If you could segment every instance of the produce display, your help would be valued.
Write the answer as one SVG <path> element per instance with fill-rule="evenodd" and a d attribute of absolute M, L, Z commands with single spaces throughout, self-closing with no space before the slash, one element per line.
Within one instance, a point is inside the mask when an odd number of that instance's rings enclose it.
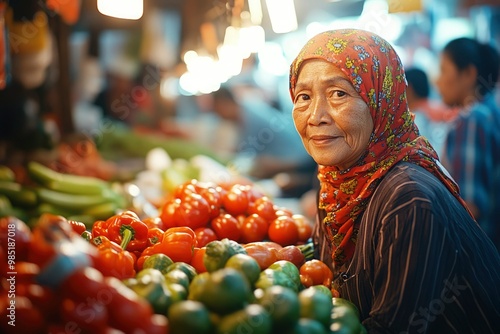
<path fill-rule="evenodd" d="M 303 216 L 276 204 L 259 189 L 249 184 L 230 183 L 220 184 L 192 179 L 177 185 L 165 197 L 157 216 L 141 217 L 119 200 L 108 183 L 88 179 L 76 188 L 74 184 L 83 180 L 73 175 L 62 176 L 33 163 L 29 171 L 37 183 L 33 188 L 23 186 L 22 190 L 32 191 L 31 208 L 46 204 L 62 207 L 80 196 L 84 201 L 68 206 L 68 212 L 43 212 L 28 225 L 13 211 L 4 211 L 0 220 L 1 285 L 0 296 L 1 313 L 0 332 L 6 333 L 222 333 L 364 333 L 356 307 L 331 289 L 332 271 L 323 263 L 313 258 L 314 249 L 310 239 L 313 225 Z M 96 215 L 90 225 L 74 218 L 94 208 L 111 204 L 117 206 L 108 214 Z M 55 196 L 53 192 L 66 194 L 67 198 Z M 12 197 L 5 191 L 3 195 L 11 201 Z"/>

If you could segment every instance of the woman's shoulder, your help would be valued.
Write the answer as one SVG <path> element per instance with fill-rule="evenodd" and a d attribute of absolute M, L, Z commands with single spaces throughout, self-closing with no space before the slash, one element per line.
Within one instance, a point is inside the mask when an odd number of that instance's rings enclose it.
<path fill-rule="evenodd" d="M 400 162 L 393 167 L 381 180 L 376 189 L 372 197 L 368 206 L 370 211 L 375 211 L 387 213 L 397 210 L 404 210 L 411 209 L 416 207 L 438 212 L 449 211 L 444 208 L 446 206 L 453 206 L 457 208 L 461 206 L 440 180 L 429 171 L 417 165 L 406 162 Z"/>
<path fill-rule="evenodd" d="M 488 94 L 484 99 L 473 104 L 467 118 L 469 121 L 474 120 L 478 121 L 478 126 L 492 126 L 496 122 L 500 121 L 500 108 L 497 104 L 492 94 Z"/>
<path fill-rule="evenodd" d="M 434 193 L 437 189 L 445 189 L 445 186 L 430 172 L 424 168 L 415 164 L 407 162 L 399 162 L 389 170 L 385 176 L 381 180 L 377 188 L 376 192 L 381 193 L 389 193 L 393 194 L 398 193 L 403 193 L 412 190 L 419 191 L 430 194 Z"/>

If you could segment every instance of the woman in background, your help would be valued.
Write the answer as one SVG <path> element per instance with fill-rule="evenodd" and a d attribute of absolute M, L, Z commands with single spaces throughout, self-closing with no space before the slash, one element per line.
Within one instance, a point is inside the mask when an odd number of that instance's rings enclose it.
<path fill-rule="evenodd" d="M 447 105 L 461 108 L 460 113 L 449 132 L 445 142 L 442 161 L 458 184 L 461 190 L 461 195 L 467 203 L 479 224 L 494 242 L 498 250 L 500 250 L 500 109 L 495 102 L 494 94 L 499 72 L 500 57 L 498 51 L 488 44 L 482 44 L 471 38 L 459 38 L 449 42 L 442 51 L 440 59 L 440 74 L 436 83 L 442 99 Z"/>

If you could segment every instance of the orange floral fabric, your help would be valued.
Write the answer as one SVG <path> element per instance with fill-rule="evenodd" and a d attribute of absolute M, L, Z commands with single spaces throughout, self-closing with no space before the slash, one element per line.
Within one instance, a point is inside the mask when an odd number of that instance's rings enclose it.
<path fill-rule="evenodd" d="M 406 98 L 406 82 L 403 65 L 392 46 L 378 35 L 362 30 L 343 29 L 320 33 L 307 42 L 291 65 L 290 70 L 290 93 L 293 101 L 295 87 L 301 66 L 307 59 L 322 59 L 329 62 L 344 72 L 349 78 L 357 91 L 368 106 L 374 123 L 374 129 L 366 151 L 357 163 L 347 170 L 340 170 L 334 166 L 319 166 L 318 177 L 321 185 L 320 189 L 319 208 L 327 211 L 324 221 L 333 252 L 332 259 L 337 272 L 348 264 L 353 255 L 357 237 L 357 219 L 363 212 L 377 185 L 390 168 L 400 161 L 407 161 L 423 167 L 432 173 L 465 205 L 459 194 L 458 187 L 439 163 L 436 153 L 425 137 L 420 136 L 418 129 L 413 121 L 413 114 L 409 111 Z"/>

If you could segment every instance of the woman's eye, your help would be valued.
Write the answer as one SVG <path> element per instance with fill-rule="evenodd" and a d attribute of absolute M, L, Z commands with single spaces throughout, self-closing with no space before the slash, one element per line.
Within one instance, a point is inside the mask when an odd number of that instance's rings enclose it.
<path fill-rule="evenodd" d="M 347 93 L 343 91 L 337 90 L 335 91 L 334 92 L 334 96 L 339 97 L 343 97 L 347 95 Z"/>
<path fill-rule="evenodd" d="M 309 100 L 310 98 L 310 96 L 306 94 L 300 94 L 297 96 L 297 100 Z"/>

